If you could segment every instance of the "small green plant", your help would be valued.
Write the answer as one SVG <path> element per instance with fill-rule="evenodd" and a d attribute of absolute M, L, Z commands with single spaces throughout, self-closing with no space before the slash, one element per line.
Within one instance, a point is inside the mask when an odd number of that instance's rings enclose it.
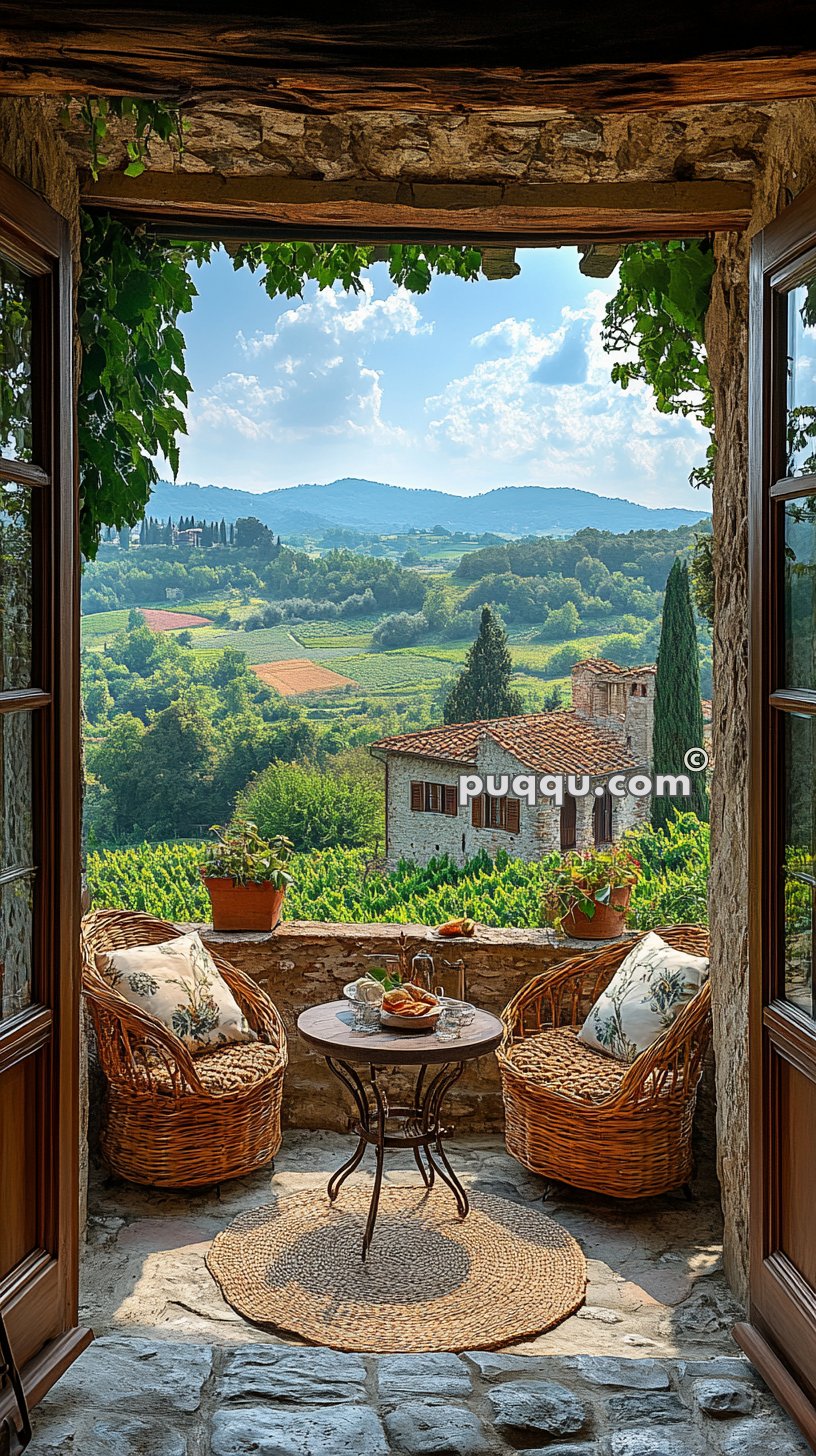
<path fill-rule="evenodd" d="M 366 974 L 378 982 L 382 987 L 385 993 L 398 987 L 401 983 L 399 976 L 394 976 L 383 967 L 377 966 L 373 966 L 368 969 Z"/>
<path fill-rule="evenodd" d="M 641 867 L 639 862 L 628 845 L 623 842 L 604 850 L 575 851 L 563 856 L 554 869 L 543 896 L 543 906 L 547 923 L 559 928 L 564 918 L 573 910 L 578 910 L 590 919 L 594 918 L 598 904 L 623 913 L 627 907 L 620 892 L 634 885 Z"/>
<path fill-rule="evenodd" d="M 293 850 L 293 844 L 285 836 L 279 835 L 270 840 L 263 839 L 253 821 L 238 818 L 226 827 L 212 826 L 217 841 L 207 847 L 201 863 L 201 873 L 206 878 L 228 878 L 241 885 L 268 883 L 279 889 L 284 889 L 294 884 L 294 877 L 286 868 Z"/>

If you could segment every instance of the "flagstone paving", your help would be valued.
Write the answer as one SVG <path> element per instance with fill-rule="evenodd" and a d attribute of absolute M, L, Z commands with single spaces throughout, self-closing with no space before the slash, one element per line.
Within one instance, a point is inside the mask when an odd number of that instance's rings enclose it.
<path fill-rule="evenodd" d="M 518 1450 L 537 1456 L 678 1456 L 794 1456 L 809 1450 L 734 1345 L 729 1331 L 741 1312 L 727 1289 L 720 1267 L 720 1217 L 714 1189 L 702 1187 L 691 1204 L 678 1195 L 631 1206 L 589 1198 L 530 1176 L 491 1138 L 454 1140 L 451 1152 L 467 1186 L 542 1208 L 579 1238 L 588 1259 L 589 1283 L 585 1307 L 553 1331 L 502 1351 L 408 1356 L 360 1356 L 309 1347 L 250 1326 L 226 1305 L 203 1263 L 210 1241 L 237 1213 L 267 1201 L 271 1192 L 309 1188 L 322 1197 L 328 1173 L 341 1162 L 347 1141 L 335 1133 L 288 1133 L 274 1169 L 203 1194 L 177 1195 L 139 1189 L 96 1176 L 83 1272 L 82 1318 L 95 1329 L 97 1339 L 35 1412 L 33 1456 L 340 1456 L 506 1456 Z M 415 1182 L 417 1169 L 396 1157 L 387 1176 L 392 1182 Z"/>

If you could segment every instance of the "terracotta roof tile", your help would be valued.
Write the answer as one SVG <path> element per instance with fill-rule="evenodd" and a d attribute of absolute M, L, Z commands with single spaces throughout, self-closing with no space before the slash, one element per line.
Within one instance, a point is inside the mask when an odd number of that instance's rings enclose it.
<path fill-rule="evenodd" d="M 382 739 L 370 746 L 386 752 L 437 759 L 465 765 L 475 765 L 477 745 L 482 736 L 487 735 L 517 758 L 524 767 L 539 773 L 603 774 L 635 767 L 636 761 L 617 733 L 597 726 L 572 709 L 444 726 Z"/>
<path fill-rule="evenodd" d="M 573 671 L 579 668 L 606 675 L 611 673 L 617 675 L 621 674 L 625 671 L 620 665 L 610 660 L 599 658 L 590 658 L 574 664 Z"/>

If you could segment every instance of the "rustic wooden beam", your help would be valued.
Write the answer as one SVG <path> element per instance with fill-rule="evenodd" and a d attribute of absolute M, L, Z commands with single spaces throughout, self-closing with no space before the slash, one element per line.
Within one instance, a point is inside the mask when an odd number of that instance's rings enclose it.
<path fill-rule="evenodd" d="M 486 15 L 483 8 L 443 2 L 343 10 L 336 6 L 309 6 L 305 15 L 251 5 L 229 10 L 211 0 L 193 6 L 168 8 L 144 2 L 138 7 L 33 3 L 25 7 L 0 2 L 0 93 L 27 95 L 49 93 L 152 95 L 187 102 L 241 96 L 275 107 L 298 111 L 490 109 L 516 107 L 605 110 L 796 97 L 816 94 L 816 12 L 809 0 L 789 0 L 786 5 L 744 0 L 736 21 L 731 0 L 691 0 L 683 7 L 656 7 L 652 0 L 584 0 L 580 6 L 513 0 Z"/>
<path fill-rule="evenodd" d="M 578 237 L 674 236 L 745 229 L 751 215 L 751 185 L 732 181 L 511 184 L 478 184 L 371 182 L 324 182 L 273 176 L 225 177 L 219 174 L 147 171 L 135 179 L 113 171 L 83 186 L 83 205 L 137 217 L 171 228 L 205 224 L 215 235 L 221 225 L 239 236 L 248 223 L 308 233 L 327 229 L 356 237 L 372 231 L 386 236 L 443 234 L 477 239 L 503 236 L 512 240 Z"/>

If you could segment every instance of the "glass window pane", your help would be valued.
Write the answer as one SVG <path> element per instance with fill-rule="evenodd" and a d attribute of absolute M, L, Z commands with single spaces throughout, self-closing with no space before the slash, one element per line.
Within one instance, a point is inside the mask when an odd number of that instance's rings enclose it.
<path fill-rule="evenodd" d="M 0 1019 L 6 1019 L 25 1009 L 32 1002 L 33 904 L 34 876 L 27 875 L 0 885 Z"/>
<path fill-rule="evenodd" d="M 784 687 L 816 690 L 816 496 L 788 502 L 784 510 L 785 670 Z"/>
<path fill-rule="evenodd" d="M 816 716 L 785 714 L 785 834 L 784 883 L 785 997 L 813 1017 L 813 967 L 816 927 L 814 908 L 814 893 L 816 882 Z"/>
<path fill-rule="evenodd" d="M 31 491 L 15 483 L 0 480 L 0 692 L 32 686 L 32 581 L 33 577 L 32 496 Z"/>
<path fill-rule="evenodd" d="M 0 714 L 0 873 L 16 868 L 30 868 L 34 862 L 34 848 L 32 798 L 32 715 L 24 713 Z"/>
<path fill-rule="evenodd" d="M 32 400 L 31 396 L 32 322 L 32 294 L 30 280 L 12 263 L 0 254 L 0 455 L 29 462 L 32 458 Z"/>

